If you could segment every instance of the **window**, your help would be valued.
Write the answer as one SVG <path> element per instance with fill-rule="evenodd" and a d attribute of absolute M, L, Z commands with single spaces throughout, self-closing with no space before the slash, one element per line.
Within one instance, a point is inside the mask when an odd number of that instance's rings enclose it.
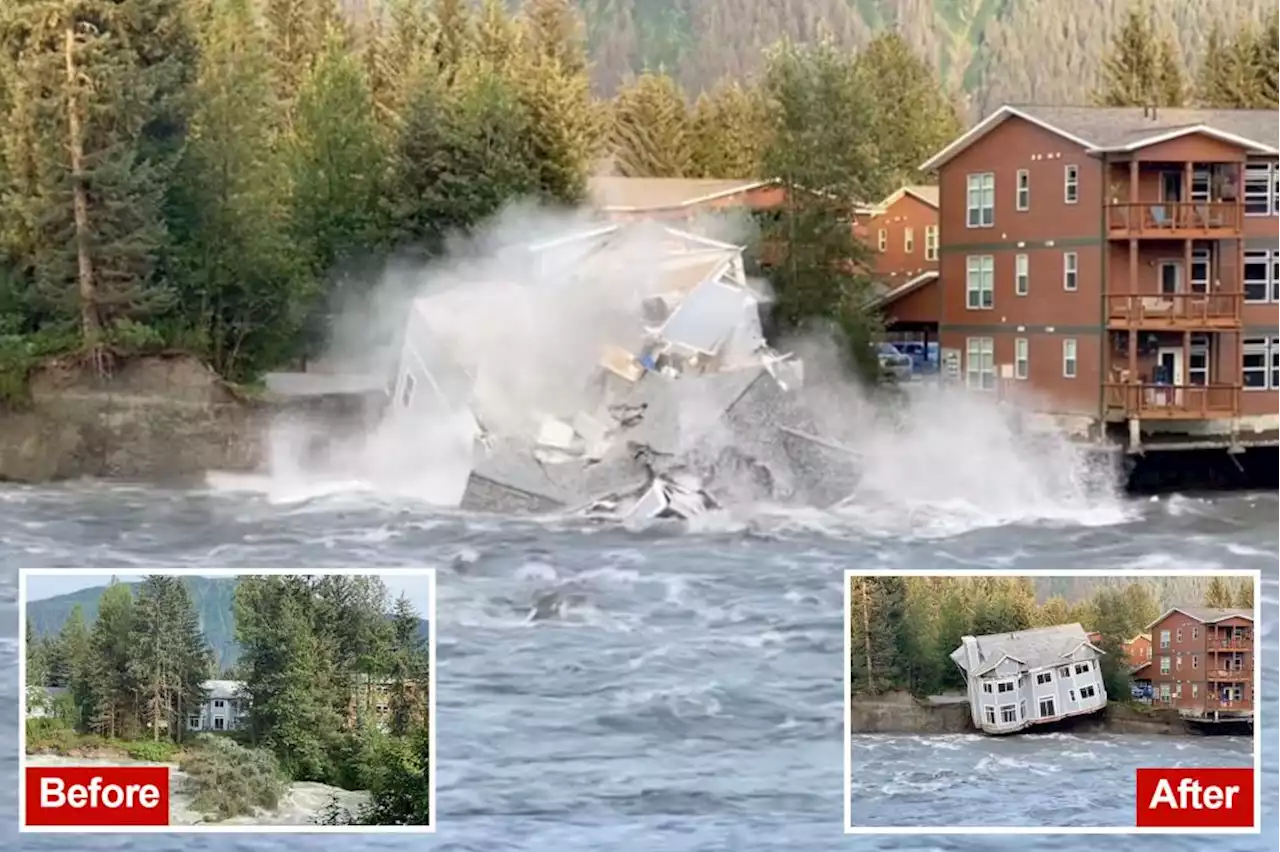
<path fill-rule="evenodd" d="M 1198 668 L 1198 655 L 1191 655 L 1191 666 L 1193 670 Z"/>
<path fill-rule="evenodd" d="M 1280 338 L 1247 338 L 1243 341 L 1242 352 L 1242 375 L 1243 385 L 1246 390 L 1255 390 L 1280 389 Z"/>
<path fill-rule="evenodd" d="M 1029 170 L 1018 170 L 1016 176 L 1016 210 L 1021 211 L 1025 211 L 1029 210 L 1030 200 L 1030 191 Z"/>
<path fill-rule="evenodd" d="M 1182 658 L 1182 654 L 1178 653 L 1175 658 L 1175 666 L 1174 666 L 1176 670 L 1180 670 L 1181 666 Z"/>
<path fill-rule="evenodd" d="M 1192 626 L 1192 639 L 1197 640 L 1199 636 L 1199 630 L 1198 626 Z"/>
<path fill-rule="evenodd" d="M 1198 249 L 1193 251 L 1190 280 L 1190 290 L 1194 293 L 1206 293 L 1209 288 L 1211 258 L 1209 249 Z"/>
<path fill-rule="evenodd" d="M 993 688 L 991 682 L 984 682 L 982 685 L 984 692 L 989 694 L 993 692 Z"/>
<path fill-rule="evenodd" d="M 1160 632 L 1160 646 L 1162 649 L 1170 647 L 1170 631 L 1166 630 Z"/>
<path fill-rule="evenodd" d="M 1198 697 L 1198 683 L 1191 683 L 1191 694 L 1192 698 Z"/>
<path fill-rule="evenodd" d="M 1088 662 L 1084 662 L 1075 664 L 1074 670 L 1076 675 L 1083 675 L 1089 673 L 1091 670 L 1091 664 Z"/>
<path fill-rule="evenodd" d="M 1198 202 L 1202 203 L 1209 202 L 1211 198 L 1211 176 L 1209 170 L 1205 169 L 1195 169 L 1193 173 L 1190 200 L 1193 202 Z"/>
<path fill-rule="evenodd" d="M 1193 334 L 1191 338 L 1191 347 L 1189 352 L 1188 380 L 1191 385 L 1204 386 L 1208 385 L 1209 365 L 1209 340 L 1207 335 Z"/>
<path fill-rule="evenodd" d="M 881 228 L 878 232 L 878 248 L 879 252 L 883 253 L 887 251 L 888 237 L 887 229 Z"/>
<path fill-rule="evenodd" d="M 1029 375 L 1029 344 L 1027 338 L 1015 338 L 1015 378 L 1021 380 L 1026 380 Z M 1048 677 L 1048 672 L 1037 677 Z"/>
<path fill-rule="evenodd" d="M 1052 674 L 1049 672 L 1042 672 L 1037 674 L 1037 678 L 1036 680 L 1038 686 L 1052 682 Z"/>
<path fill-rule="evenodd" d="M 994 338 L 985 337 L 967 338 L 966 345 L 966 386 L 971 389 L 993 390 L 996 385 L 994 362 Z"/>
<path fill-rule="evenodd" d="M 1014 723 L 1017 721 L 1017 710 L 1015 705 L 1007 705 L 1000 708 L 1001 722 L 1005 724 Z"/>
<path fill-rule="evenodd" d="M 200 726 L 200 716 L 193 715 L 188 717 L 188 727 L 194 729 L 198 729 Z"/>
<path fill-rule="evenodd" d="M 215 717 L 213 721 L 213 726 L 214 730 L 225 730 L 225 719 L 222 717 Z"/>
<path fill-rule="evenodd" d="M 1026 719 L 1026 701 L 1022 700 L 1019 704 L 1019 719 Z"/>
<path fill-rule="evenodd" d="M 1028 294 L 1029 290 L 1029 256 L 1026 254 L 1019 254 L 1015 256 L 1015 293 L 1019 296 L 1024 296 Z"/>
<path fill-rule="evenodd" d="M 1077 363 L 1077 343 L 1076 339 L 1064 339 L 1062 343 L 1063 363 L 1063 376 L 1066 378 L 1075 378 L 1077 375 L 1078 364 Z"/>
<path fill-rule="evenodd" d="M 1246 216 L 1266 216 L 1275 214 L 1277 210 L 1273 202 L 1273 171 L 1271 166 L 1267 164 L 1246 165 L 1244 184 L 1244 207 Z"/>
<path fill-rule="evenodd" d="M 1056 715 L 1056 709 L 1053 697 L 1045 697 L 1040 699 L 1039 704 L 1039 714 L 1041 718 L 1052 717 Z"/>
<path fill-rule="evenodd" d="M 1244 301 L 1258 303 L 1267 302 L 1272 290 L 1272 253 L 1265 250 L 1250 250 L 1245 252 L 1244 269 Z"/>
<path fill-rule="evenodd" d="M 990 255 L 972 255 L 967 257 L 966 276 L 966 289 L 967 309 L 972 310 L 988 310 L 994 307 L 994 257 Z"/>
<path fill-rule="evenodd" d="M 1177 628 L 1175 632 L 1175 641 L 1179 643 L 1183 641 L 1183 628 Z"/>
<path fill-rule="evenodd" d="M 1069 701 L 1073 703 L 1077 701 L 1076 689 L 1070 689 L 1068 692 Z"/>
<path fill-rule="evenodd" d="M 1160 669 L 1161 674 L 1169 674 L 1171 671 L 1171 667 L 1170 658 L 1167 656 L 1161 656 Z"/>
<path fill-rule="evenodd" d="M 925 227 L 925 261 L 937 261 L 939 254 L 938 229 L 938 225 L 930 225 Z"/>
<path fill-rule="evenodd" d="M 1063 282 L 1064 290 L 1071 291 L 1076 291 L 1078 288 L 1078 253 L 1074 252 L 1064 252 L 1063 257 Z"/>
<path fill-rule="evenodd" d="M 411 405 L 416 384 L 416 378 L 410 373 L 406 373 L 400 399 L 402 407 L 407 408 Z"/>
<path fill-rule="evenodd" d="M 225 706 L 225 701 L 220 699 L 216 699 L 212 702 L 215 709 L 223 709 Z"/>
<path fill-rule="evenodd" d="M 997 693 L 1004 693 L 1014 691 L 1014 684 L 1010 681 L 1004 681 L 997 684 Z"/>
<path fill-rule="evenodd" d="M 1161 684 L 1160 689 L 1160 700 L 1167 702 L 1170 698 L 1170 688 L 1169 684 Z"/>
<path fill-rule="evenodd" d="M 914 252 L 914 228 L 910 227 L 906 227 L 904 230 L 904 253 L 911 254 Z"/>
<path fill-rule="evenodd" d="M 994 173 L 988 172 L 968 175 L 967 180 L 966 210 L 967 214 L 967 228 L 993 227 L 994 222 L 995 178 Z"/>
<path fill-rule="evenodd" d="M 1066 679 L 1070 678 L 1071 674 L 1069 667 L 1061 667 L 1057 669 L 1058 678 L 1062 679 Z"/>
<path fill-rule="evenodd" d="M 1064 167 L 1064 202 L 1067 204 L 1074 204 L 1078 203 L 1079 179 L 1078 167 L 1074 165 L 1068 165 Z"/>
<path fill-rule="evenodd" d="M 991 705 L 985 705 L 985 713 L 986 721 L 990 724 L 995 726 L 996 722 L 995 708 Z"/>

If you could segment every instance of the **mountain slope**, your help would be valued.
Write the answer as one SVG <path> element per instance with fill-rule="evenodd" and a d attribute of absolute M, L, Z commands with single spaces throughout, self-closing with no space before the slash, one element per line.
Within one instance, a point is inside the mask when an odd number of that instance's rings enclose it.
<path fill-rule="evenodd" d="M 234 592 L 238 578 L 187 577 L 186 583 L 199 618 L 201 629 L 219 664 L 223 668 L 233 665 L 238 657 L 239 649 L 235 639 Z M 98 601 L 106 585 L 104 585 L 27 603 L 27 618 L 36 637 L 52 636 L 58 633 L 76 605 L 81 605 L 86 623 L 92 625 L 97 616 Z M 419 633 L 425 640 L 428 636 L 428 621 L 421 618 Z M 136 600 L 139 583 L 127 583 Z"/>

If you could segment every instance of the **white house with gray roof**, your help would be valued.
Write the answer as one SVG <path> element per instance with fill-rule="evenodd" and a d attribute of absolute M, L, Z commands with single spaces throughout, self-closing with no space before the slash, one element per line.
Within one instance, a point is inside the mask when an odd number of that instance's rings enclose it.
<path fill-rule="evenodd" d="M 230 680 L 209 680 L 201 684 L 207 698 L 199 709 L 188 714 L 187 729 L 191 731 L 206 731 L 219 732 L 236 730 L 247 723 L 250 704 L 250 699 L 243 682 Z"/>
<path fill-rule="evenodd" d="M 961 644 L 950 656 L 964 673 L 974 726 L 987 733 L 1006 734 L 1023 730 L 1031 726 L 1095 712 L 1106 707 L 1107 697 L 1100 670 L 1100 661 L 1105 652 L 1090 642 L 1081 624 L 1075 623 L 999 634 L 962 637 Z"/>

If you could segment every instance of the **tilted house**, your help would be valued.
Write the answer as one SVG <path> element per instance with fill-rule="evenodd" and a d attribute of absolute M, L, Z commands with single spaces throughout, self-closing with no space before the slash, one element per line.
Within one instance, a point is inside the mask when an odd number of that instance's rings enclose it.
<path fill-rule="evenodd" d="M 1095 712 L 1106 706 L 1107 697 L 1100 670 L 1100 659 L 1105 653 L 1091 642 L 1079 623 L 998 634 L 962 637 L 962 644 L 949 656 L 964 672 L 974 726 L 988 733 L 1001 734 L 1016 732 L 1031 726 Z"/>

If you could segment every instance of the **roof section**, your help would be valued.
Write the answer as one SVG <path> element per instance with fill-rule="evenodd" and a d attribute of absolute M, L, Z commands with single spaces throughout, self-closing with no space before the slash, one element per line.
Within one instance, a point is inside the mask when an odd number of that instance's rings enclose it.
<path fill-rule="evenodd" d="M 1157 108 L 1154 118 L 1141 107 L 1069 107 L 1026 105 L 1006 105 L 995 111 L 929 159 L 920 168 L 925 171 L 936 169 L 960 153 L 1008 118 L 1020 118 L 1093 152 L 1108 150 L 1132 150 L 1189 133 L 1202 132 L 1262 153 L 1276 154 L 1280 149 L 1280 111 L 1170 108 Z"/>
<path fill-rule="evenodd" d="M 1217 608 L 1186 606 L 1171 607 L 1145 629 L 1149 631 L 1176 611 L 1204 624 L 1210 624 L 1233 618 L 1242 618 L 1254 622 L 1254 616 L 1252 611 L 1242 608 Z"/>
<path fill-rule="evenodd" d="M 939 273 L 935 270 L 930 270 L 894 287 L 890 287 L 880 284 L 875 286 L 873 295 L 868 304 L 872 307 L 885 305 L 895 301 L 925 286 L 938 278 Z"/>
<path fill-rule="evenodd" d="M 1079 623 L 1073 623 L 1006 633 L 964 638 L 962 646 L 952 653 L 952 658 L 968 672 L 977 675 L 990 668 L 1006 657 L 1019 661 L 1029 670 L 1044 668 L 1059 664 L 1082 645 L 1089 645 L 1086 633 Z M 972 655 L 965 653 L 969 648 L 973 651 Z"/>
<path fill-rule="evenodd" d="M 687 208 L 768 185 L 773 181 L 753 179 L 741 180 L 662 178 L 593 177 L 589 182 L 589 195 L 595 206 L 604 211 L 623 212 L 639 212 Z"/>

